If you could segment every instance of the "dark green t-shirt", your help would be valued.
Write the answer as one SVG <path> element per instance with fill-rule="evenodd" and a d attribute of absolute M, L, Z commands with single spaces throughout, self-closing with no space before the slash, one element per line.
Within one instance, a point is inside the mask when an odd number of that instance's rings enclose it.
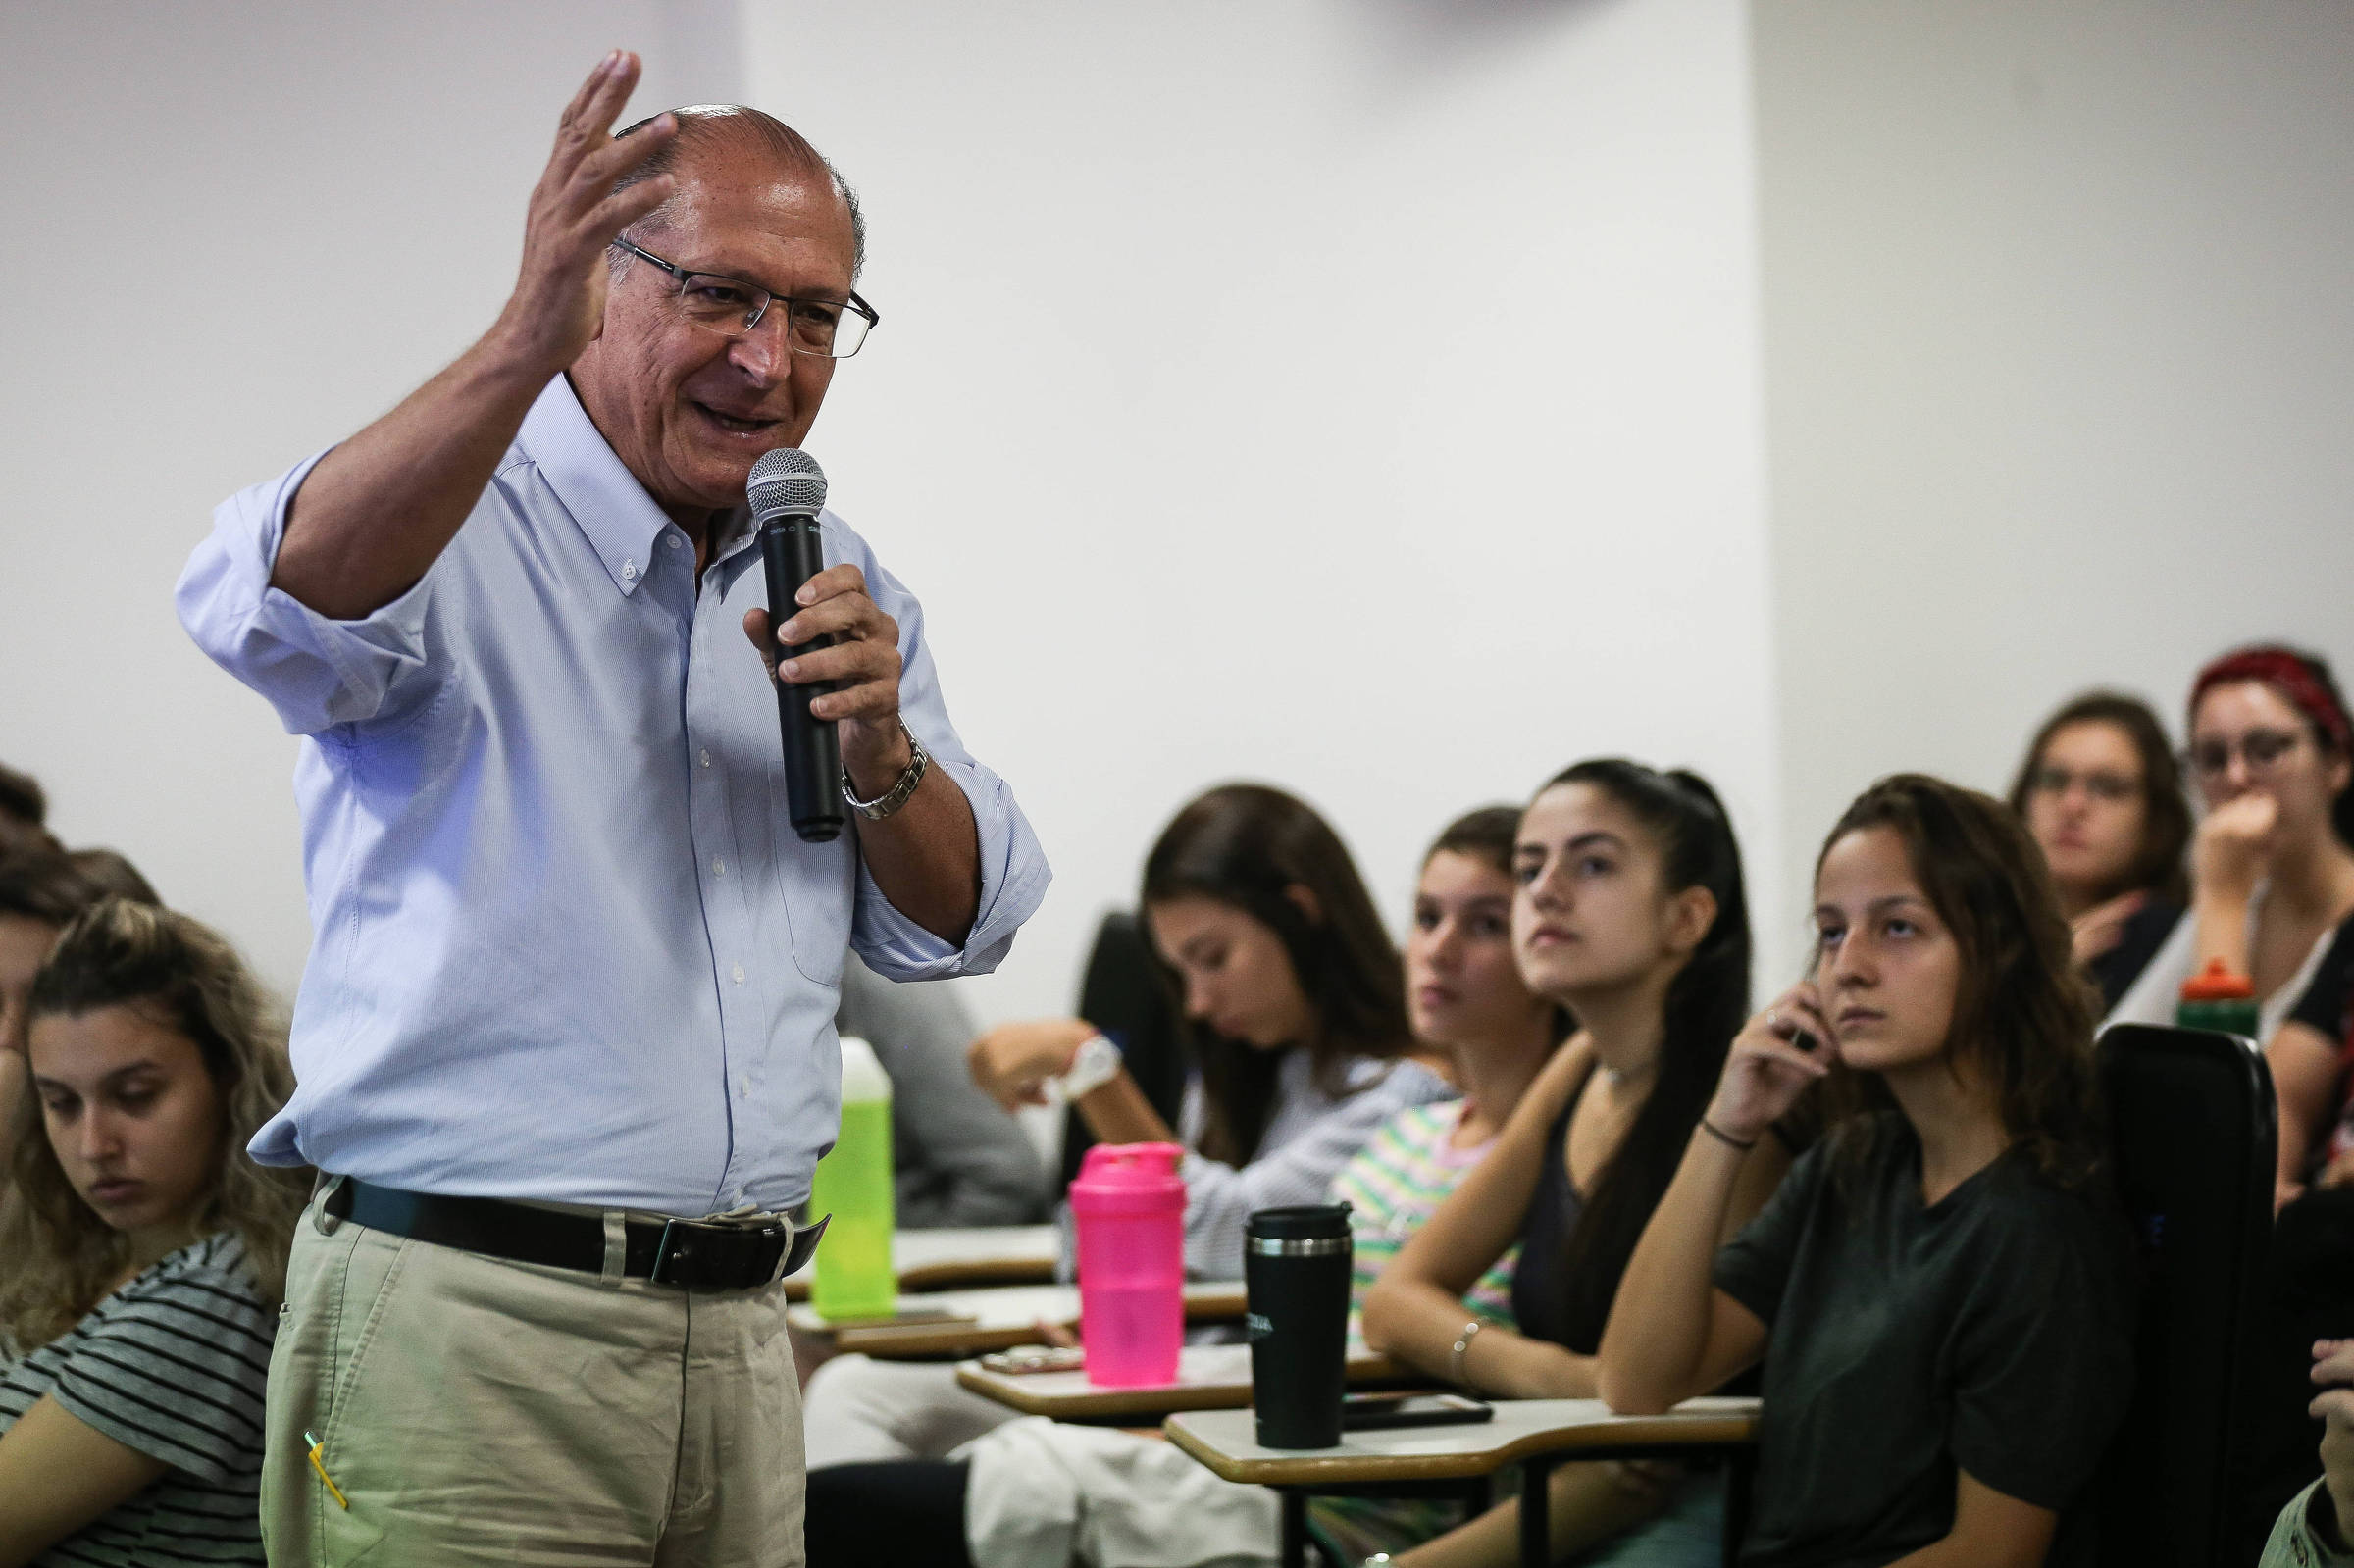
<path fill-rule="evenodd" d="M 1902 1118 L 1887 1112 L 1873 1122 L 1868 1155 L 1844 1183 L 1831 1175 L 1829 1138 L 1799 1159 L 1760 1216 L 1716 1256 L 1714 1283 L 1768 1325 L 1755 1506 L 1741 1560 L 1753 1568 L 1874 1568 L 1942 1538 L 1953 1526 L 1957 1467 L 2000 1492 L 2063 1514 L 2050 1568 L 2091 1563 L 2090 1520 L 2075 1505 L 2125 1410 L 2132 1381 L 2132 1262 L 2123 1218 L 2042 1181 L 2021 1154 L 2005 1154 L 1927 1208 L 1921 1204 L 1919 1144 Z"/>

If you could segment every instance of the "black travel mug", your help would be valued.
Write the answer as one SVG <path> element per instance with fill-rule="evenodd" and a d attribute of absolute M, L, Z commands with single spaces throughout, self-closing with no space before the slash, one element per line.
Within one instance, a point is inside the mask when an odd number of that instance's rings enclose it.
<path fill-rule="evenodd" d="M 1345 1388 L 1346 1342 L 1353 1252 L 1348 1204 L 1263 1209 L 1251 1215 L 1246 1228 L 1245 1274 L 1256 1436 L 1261 1446 L 1284 1448 L 1328 1448 L 1339 1443 Z"/>

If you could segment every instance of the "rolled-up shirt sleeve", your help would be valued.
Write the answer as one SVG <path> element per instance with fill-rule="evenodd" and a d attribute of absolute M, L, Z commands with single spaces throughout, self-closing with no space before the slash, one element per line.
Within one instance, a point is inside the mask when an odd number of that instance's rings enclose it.
<path fill-rule="evenodd" d="M 923 928 L 893 905 L 861 861 L 852 935 L 852 948 L 879 974 L 896 981 L 918 981 L 993 971 L 1011 948 L 1016 930 L 1040 905 L 1052 876 L 1040 842 L 1005 783 L 972 756 L 950 723 L 924 630 L 921 603 L 869 555 L 861 563 L 878 606 L 897 621 L 902 661 L 901 718 L 932 758 L 932 766 L 960 787 L 970 805 L 978 836 L 981 886 L 975 919 L 963 944 L 953 944 Z"/>
<path fill-rule="evenodd" d="M 213 532 L 195 549 L 175 589 L 176 606 L 184 629 L 209 658 L 270 702 L 289 734 L 316 734 L 339 724 L 366 722 L 386 713 L 421 677 L 426 665 L 425 631 L 434 574 L 364 619 L 338 622 L 312 610 L 271 583 L 290 502 L 324 452 L 314 455 L 280 477 L 234 494 L 215 509 Z"/>

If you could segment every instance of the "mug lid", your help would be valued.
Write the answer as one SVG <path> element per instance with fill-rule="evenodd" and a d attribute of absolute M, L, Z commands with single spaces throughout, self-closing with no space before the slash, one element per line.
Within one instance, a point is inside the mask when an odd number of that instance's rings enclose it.
<path fill-rule="evenodd" d="M 1245 1231 L 1248 1237 L 1286 1239 L 1302 1239 L 1348 1237 L 1351 1233 L 1349 1218 L 1352 1205 L 1344 1203 L 1274 1208 L 1254 1211 L 1249 1217 Z"/>

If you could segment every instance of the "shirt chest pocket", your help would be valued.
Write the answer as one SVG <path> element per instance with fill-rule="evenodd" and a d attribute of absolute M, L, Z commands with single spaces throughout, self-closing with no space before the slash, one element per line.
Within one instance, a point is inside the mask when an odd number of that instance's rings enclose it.
<path fill-rule="evenodd" d="M 759 815 L 770 843 L 767 858 L 780 910 L 790 929 L 790 939 L 796 967 L 807 980 L 829 987 L 839 985 L 851 931 L 857 888 L 857 839 L 848 827 L 831 842 L 803 841 L 792 827 L 782 761 L 766 766 L 766 792 Z"/>

